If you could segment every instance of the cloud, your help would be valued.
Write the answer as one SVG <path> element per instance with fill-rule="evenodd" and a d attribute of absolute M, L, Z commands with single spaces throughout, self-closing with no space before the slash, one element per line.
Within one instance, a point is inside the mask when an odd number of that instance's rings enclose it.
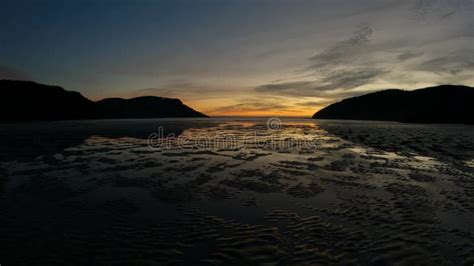
<path fill-rule="evenodd" d="M 472 50 L 468 50 L 472 45 L 473 33 L 472 11 L 474 11 L 474 0 L 415 0 L 405 2 L 393 1 L 389 9 L 382 9 L 367 13 L 354 14 L 350 19 L 341 19 L 334 22 L 326 33 L 317 35 L 328 40 L 336 40 L 325 46 L 325 42 L 316 40 L 314 45 L 318 47 L 317 53 L 306 57 L 299 67 L 300 71 L 291 77 L 278 81 L 270 81 L 254 88 L 255 92 L 294 97 L 322 97 L 328 99 L 337 99 L 347 95 L 357 95 L 361 91 L 378 89 L 374 86 L 387 87 L 405 87 L 453 82 L 453 78 L 459 83 L 469 83 L 472 79 L 474 60 Z M 346 31 L 348 25 L 355 25 L 353 32 Z M 345 36 L 337 36 L 342 30 L 349 33 Z M 453 49 L 461 50 L 452 54 Z"/>
<path fill-rule="evenodd" d="M 379 84 L 392 87 L 396 84 L 404 85 L 416 83 L 428 84 L 446 83 L 452 81 L 444 75 L 442 81 L 435 77 L 419 72 L 429 72 L 440 75 L 448 74 L 457 78 L 458 83 L 472 80 L 469 75 L 474 69 L 474 62 L 473 51 L 468 48 L 472 43 L 471 31 L 464 30 L 467 24 L 465 20 L 459 19 L 443 25 L 443 34 L 435 32 L 423 23 L 415 24 L 413 31 L 409 30 L 403 31 L 404 38 L 394 38 L 390 33 L 390 28 L 383 31 L 376 31 L 370 22 L 358 25 L 351 35 L 337 42 L 307 58 L 308 62 L 302 68 L 298 75 L 285 80 L 269 82 L 254 88 L 255 92 L 277 95 L 283 95 L 293 97 L 317 97 L 333 100 L 348 96 L 354 96 L 373 87 L 366 85 Z M 443 7 L 461 12 L 466 12 L 460 9 L 474 7 L 463 0 L 447 0 L 425 1 L 420 0 L 415 8 L 420 13 L 430 16 L 449 16 L 442 13 Z M 382 26 L 391 27 L 390 23 L 384 24 L 378 20 L 378 28 Z M 459 47 L 457 52 L 448 52 L 454 47 Z M 407 21 L 407 25 L 414 24 Z"/>
<path fill-rule="evenodd" d="M 383 69 L 373 68 L 359 68 L 357 69 L 347 70 L 343 70 L 337 71 L 327 76 L 322 80 L 326 85 L 320 86 L 316 88 L 319 90 L 323 90 L 346 89 L 352 89 L 368 83 L 375 79 L 377 77 L 387 72 Z"/>
<path fill-rule="evenodd" d="M 402 53 L 397 56 L 398 60 L 403 61 L 409 60 L 420 56 L 424 54 L 423 52 L 418 52 L 418 53 L 410 51 L 407 51 Z"/>
<path fill-rule="evenodd" d="M 335 101 L 333 100 L 329 99 L 320 99 L 322 100 L 314 101 L 309 101 L 298 103 L 299 106 L 308 107 L 315 107 L 323 105 L 327 105 Z"/>
<path fill-rule="evenodd" d="M 370 25 L 366 24 L 361 24 L 356 30 L 351 37 L 336 44 L 324 50 L 320 53 L 309 58 L 310 64 L 307 68 L 307 70 L 320 71 L 327 71 L 335 67 L 342 65 L 351 65 L 362 59 L 360 56 L 361 52 L 365 50 L 365 47 L 370 41 L 374 31 Z"/>
<path fill-rule="evenodd" d="M 222 88 L 188 80 L 184 79 L 177 79 L 175 80 L 171 80 L 163 84 L 159 85 L 155 87 L 136 89 L 127 94 L 128 97 L 147 96 L 149 95 L 176 98 L 180 98 L 199 99 L 203 98 L 207 99 L 215 97 L 220 97 L 221 95 L 227 93 Z M 202 94 L 204 90 L 206 93 Z"/>
<path fill-rule="evenodd" d="M 371 82 L 376 78 L 385 73 L 384 69 L 370 68 L 356 68 L 358 69 L 344 70 L 338 70 L 320 79 L 313 81 L 303 81 L 279 83 L 267 84 L 259 86 L 254 89 L 258 92 L 262 92 L 276 94 L 307 97 L 308 96 L 327 97 L 327 92 L 337 90 L 344 91 L 353 89 Z"/>
<path fill-rule="evenodd" d="M 287 94 L 284 92 L 290 91 L 294 91 L 295 93 L 298 91 L 309 91 L 313 90 L 315 86 L 315 82 L 305 81 L 296 81 L 298 82 L 293 82 L 275 83 L 267 84 L 256 87 L 255 90 L 258 92 L 271 92 Z"/>
<path fill-rule="evenodd" d="M 232 105 L 222 106 L 211 110 L 212 113 L 226 113 L 243 112 L 241 113 L 250 112 L 264 112 L 285 111 L 289 112 L 292 108 L 288 105 L 277 103 L 260 102 L 256 101 L 257 102 L 251 102 Z"/>
<path fill-rule="evenodd" d="M 423 21 L 435 21 L 444 20 L 452 17 L 460 13 L 470 9 L 474 6 L 472 0 L 419 0 L 415 2 L 413 10 L 414 10 L 416 16 Z"/>
<path fill-rule="evenodd" d="M 305 102 L 298 104 L 301 106 L 308 106 L 312 107 L 313 106 L 317 106 L 321 104 L 320 102 L 312 101 L 307 101 L 309 102 Z"/>
<path fill-rule="evenodd" d="M 255 91 L 263 93 L 270 93 L 290 96 L 303 97 L 312 96 L 323 97 L 327 97 L 329 91 L 340 90 L 341 92 L 353 89 L 371 82 L 387 72 L 383 67 L 377 67 L 370 63 L 369 50 L 367 46 L 371 41 L 371 38 L 374 32 L 373 28 L 368 24 L 360 24 L 350 37 L 335 44 L 315 55 L 308 58 L 310 64 L 304 68 L 311 73 L 305 76 L 310 80 L 300 80 L 285 82 L 274 82 L 256 87 Z"/>
<path fill-rule="evenodd" d="M 464 71 L 474 71 L 474 51 L 472 50 L 470 51 L 464 51 L 452 54 L 446 56 L 442 56 L 430 59 L 423 62 L 416 66 L 416 69 L 419 70 L 431 72 L 438 74 L 448 74 L 455 75 Z"/>
<path fill-rule="evenodd" d="M 21 71 L 9 66 L 3 65 L 0 64 L 0 79 L 22 80 L 31 80 L 30 76 L 27 74 Z"/>

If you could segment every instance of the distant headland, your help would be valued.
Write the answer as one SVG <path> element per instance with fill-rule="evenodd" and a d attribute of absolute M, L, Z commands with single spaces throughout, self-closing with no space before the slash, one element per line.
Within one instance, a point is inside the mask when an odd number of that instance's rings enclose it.
<path fill-rule="evenodd" d="M 410 91 L 395 89 L 385 90 L 343 100 L 328 106 L 315 113 L 312 118 L 321 119 L 371 120 L 404 122 L 411 123 L 449 123 L 474 124 L 474 87 L 455 85 L 440 85 L 440 86 L 424 88 Z"/>
<path fill-rule="evenodd" d="M 105 99 L 95 102 L 88 99 L 75 91 L 68 91 L 58 86 L 51 86 L 29 81 L 7 80 L 0 80 L 0 121 L 6 122 L 11 121 L 37 121 L 60 120 L 99 119 L 146 118 L 185 117 L 207 117 L 206 115 L 195 110 L 184 104 L 178 99 L 150 96 L 139 97 L 130 99 L 112 98 Z"/>

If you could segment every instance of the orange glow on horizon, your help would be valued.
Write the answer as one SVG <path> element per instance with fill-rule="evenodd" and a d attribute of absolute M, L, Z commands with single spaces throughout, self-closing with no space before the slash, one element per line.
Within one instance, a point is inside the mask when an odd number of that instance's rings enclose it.
<path fill-rule="evenodd" d="M 324 105 L 314 106 L 298 106 L 298 102 L 291 98 L 281 99 L 282 102 L 287 102 L 288 106 L 287 108 L 262 108 L 258 105 L 239 107 L 239 104 L 247 102 L 245 99 L 237 99 L 230 97 L 226 97 L 210 99 L 196 99 L 184 97 L 171 97 L 168 95 L 151 95 L 154 96 L 161 97 L 178 98 L 186 105 L 195 110 L 212 117 L 214 116 L 219 117 L 229 116 L 236 117 L 273 117 L 271 116 L 310 118 L 319 110 L 324 107 Z M 95 95 L 89 98 L 94 101 L 98 101 L 110 97 L 106 97 Z M 136 97 L 138 96 L 131 96 L 126 94 L 124 95 L 118 95 L 117 97 L 128 99 Z M 235 106 L 237 107 L 227 108 L 230 106 Z"/>
<path fill-rule="evenodd" d="M 270 117 L 274 116 L 289 117 L 312 117 L 312 115 L 317 111 L 308 111 L 304 112 L 294 111 L 262 111 L 234 110 L 236 111 L 222 112 L 207 112 L 209 113 L 203 112 L 207 115 L 212 116 L 229 116 L 252 117 Z"/>
<path fill-rule="evenodd" d="M 245 98 L 234 98 L 229 96 L 225 97 L 210 99 L 189 99 L 183 98 L 182 102 L 192 108 L 209 116 L 223 116 L 246 117 L 270 117 L 274 116 L 289 117 L 302 117 L 311 118 L 314 114 L 316 112 L 325 106 L 325 104 L 310 106 L 305 106 L 300 104 L 304 100 L 284 97 L 277 99 L 269 99 L 264 97 L 260 99 L 255 96 L 249 99 Z M 284 107 L 277 106 L 279 105 Z"/>

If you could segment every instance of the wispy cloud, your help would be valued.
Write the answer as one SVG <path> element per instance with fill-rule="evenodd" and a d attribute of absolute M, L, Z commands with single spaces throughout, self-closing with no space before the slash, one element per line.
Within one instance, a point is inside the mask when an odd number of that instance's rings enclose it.
<path fill-rule="evenodd" d="M 455 75 L 462 72 L 467 72 L 474 71 L 474 50 L 470 50 L 468 51 L 459 51 L 455 53 L 450 54 L 429 59 L 423 62 L 416 66 L 416 69 L 424 71 L 432 72 L 438 74 L 448 74 Z"/>
<path fill-rule="evenodd" d="M 175 80 L 171 80 L 163 84 L 158 85 L 155 87 L 144 88 L 131 90 L 132 91 L 125 96 L 132 97 L 151 95 L 165 97 L 178 98 L 189 98 L 195 100 L 203 98 L 208 99 L 215 97 L 220 97 L 226 91 L 223 88 L 194 81 L 183 79 L 177 79 Z M 207 94 L 202 94 L 204 90 Z"/>
<path fill-rule="evenodd" d="M 434 20 L 443 20 L 451 17 L 461 12 L 464 12 L 474 6 L 473 1 L 469 0 L 419 0 L 414 3 L 413 10 L 419 19 L 427 21 Z"/>
<path fill-rule="evenodd" d="M 335 71 L 329 75 L 322 79 L 324 85 L 317 87 L 318 90 L 323 90 L 346 89 L 352 89 L 366 84 L 370 82 L 376 78 L 384 74 L 386 71 L 382 69 L 366 67 L 361 67 L 363 68 L 359 68 L 348 70 L 343 70 Z"/>
<path fill-rule="evenodd" d="M 273 93 L 285 95 L 306 97 L 310 96 L 315 97 L 323 97 L 328 96 L 327 92 L 335 90 L 347 91 L 368 83 L 377 77 L 385 73 L 384 70 L 367 68 L 359 68 L 361 69 L 343 70 L 336 71 L 318 80 L 312 81 L 306 81 L 290 82 L 274 84 L 267 84 L 254 88 L 258 92 Z M 332 93 L 331 97 L 335 95 Z"/>
<path fill-rule="evenodd" d="M 255 91 L 263 93 L 274 93 L 284 95 L 300 97 L 314 96 L 321 97 L 327 97 L 327 91 L 339 90 L 342 92 L 353 89 L 371 82 L 378 77 L 388 72 L 383 67 L 374 65 L 369 62 L 369 58 L 367 54 L 368 49 L 366 46 L 370 43 L 374 30 L 369 24 L 360 24 L 350 37 L 337 43 L 325 49 L 319 53 L 308 58 L 309 64 L 303 70 L 310 73 L 306 75 L 307 80 L 300 80 L 266 84 L 256 87 Z"/>
<path fill-rule="evenodd" d="M 323 99 L 316 101 L 309 101 L 298 103 L 299 106 L 310 107 L 314 107 L 312 108 L 318 107 L 322 105 L 326 105 L 331 103 L 335 101 L 332 100 Z"/>
<path fill-rule="evenodd" d="M 278 109 L 288 108 L 289 106 L 281 104 L 274 104 L 264 103 L 264 104 L 257 102 L 252 102 L 250 103 L 244 103 L 226 106 L 220 107 L 215 109 L 214 111 L 217 112 L 225 112 L 238 110 L 253 111 L 266 111 Z"/>
<path fill-rule="evenodd" d="M 400 61 L 404 61 L 419 57 L 420 56 L 421 56 L 425 53 L 421 52 L 405 51 L 397 56 L 397 57 Z"/>
<path fill-rule="evenodd" d="M 350 35 L 337 41 L 307 58 L 307 62 L 302 62 L 302 70 L 290 78 L 283 80 L 270 82 L 254 87 L 255 92 L 293 97 L 321 97 L 330 100 L 335 100 L 349 96 L 358 95 L 362 92 L 376 89 L 374 85 L 380 85 L 379 89 L 390 87 L 416 88 L 417 84 L 436 84 L 452 82 L 468 84 L 473 82 L 472 74 L 474 70 L 474 51 L 468 47 L 472 46 L 473 37 L 472 30 L 473 22 L 466 19 L 469 10 L 474 11 L 474 2 L 463 0 L 438 0 L 432 1 L 418 0 L 400 7 L 399 11 L 390 15 L 400 17 L 396 21 L 384 20 L 385 16 L 380 14 L 367 18 L 366 22 L 358 25 Z M 436 32 L 430 24 L 436 24 L 440 29 Z M 429 25 L 426 19 L 434 19 Z M 415 20 L 412 14 L 414 10 L 416 14 Z"/>
<path fill-rule="evenodd" d="M 294 82 L 274 83 L 262 85 L 255 88 L 256 92 L 269 92 L 281 94 L 288 94 L 299 95 L 301 92 L 301 96 L 305 95 L 309 92 L 313 91 L 315 86 L 315 83 L 310 81 L 298 81 Z"/>
<path fill-rule="evenodd" d="M 360 61 L 364 59 L 360 56 L 361 52 L 370 41 L 374 31 L 370 25 L 366 24 L 361 24 L 356 30 L 351 37 L 338 43 L 309 58 L 310 64 L 307 68 L 307 70 L 320 71 L 331 71 L 331 68 L 343 65 L 343 66 L 352 65 L 356 63 L 361 63 Z"/>

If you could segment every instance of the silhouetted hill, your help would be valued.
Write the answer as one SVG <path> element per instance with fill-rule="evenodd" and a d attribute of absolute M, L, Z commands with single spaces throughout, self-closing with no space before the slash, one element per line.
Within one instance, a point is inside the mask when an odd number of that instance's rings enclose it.
<path fill-rule="evenodd" d="M 440 86 L 432 87 L 408 91 L 393 89 L 376 92 L 361 96 L 346 99 L 328 106 L 322 109 L 313 115 L 313 118 L 322 119 L 372 120 L 423 123 L 455 123 L 474 124 L 474 88 L 466 86 L 448 85 L 442 85 Z"/>
<path fill-rule="evenodd" d="M 0 80 L 0 121 L 23 121 L 46 120 L 65 120 L 88 119 L 119 118 L 148 118 L 171 117 L 206 117 L 205 115 L 190 108 L 177 99 L 171 99 L 151 96 L 134 98 L 128 100 L 116 98 L 105 99 L 98 102 L 94 102 L 86 98 L 79 93 L 74 91 L 67 91 L 60 87 L 45 85 L 29 81 Z"/>
<path fill-rule="evenodd" d="M 40 84 L 34 82 L 26 81 L 0 80 L 0 121 L 41 120 L 55 120 L 78 119 L 83 119 L 94 118 L 96 115 L 94 103 L 77 92 L 71 91 L 67 91 L 60 87 Z"/>
<path fill-rule="evenodd" d="M 97 102 L 101 117 L 106 118 L 145 118 L 168 117 L 205 117 L 207 116 L 185 105 L 178 99 L 174 99 L 150 96 L 144 96 L 130 99 L 112 98 L 108 98 Z"/>

